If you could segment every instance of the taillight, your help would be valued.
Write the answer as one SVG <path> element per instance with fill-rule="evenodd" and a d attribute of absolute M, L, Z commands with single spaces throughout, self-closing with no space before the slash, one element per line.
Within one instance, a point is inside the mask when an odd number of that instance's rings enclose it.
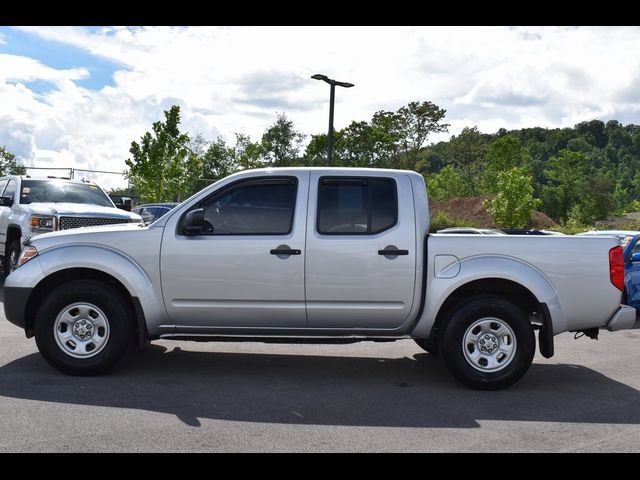
<path fill-rule="evenodd" d="M 624 265 L 623 250 L 621 246 L 613 247 L 609 252 L 610 276 L 611 283 L 617 288 L 621 291 L 624 291 Z"/>

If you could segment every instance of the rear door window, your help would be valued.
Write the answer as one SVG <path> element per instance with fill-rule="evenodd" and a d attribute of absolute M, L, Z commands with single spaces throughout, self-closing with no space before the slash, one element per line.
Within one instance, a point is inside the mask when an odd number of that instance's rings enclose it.
<path fill-rule="evenodd" d="M 391 178 L 371 177 L 322 177 L 319 182 L 318 193 L 317 232 L 325 235 L 366 234 L 370 235 L 380 233 L 393 227 L 397 222 L 397 193 L 395 180 Z"/>

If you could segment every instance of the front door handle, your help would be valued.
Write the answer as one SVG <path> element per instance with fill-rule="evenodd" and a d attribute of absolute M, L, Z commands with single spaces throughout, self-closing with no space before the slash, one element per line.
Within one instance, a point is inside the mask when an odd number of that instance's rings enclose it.
<path fill-rule="evenodd" d="M 408 255 L 410 251 L 402 249 L 398 249 L 394 246 L 388 246 L 382 250 L 378 250 L 378 254 L 380 255 L 389 256 Z"/>

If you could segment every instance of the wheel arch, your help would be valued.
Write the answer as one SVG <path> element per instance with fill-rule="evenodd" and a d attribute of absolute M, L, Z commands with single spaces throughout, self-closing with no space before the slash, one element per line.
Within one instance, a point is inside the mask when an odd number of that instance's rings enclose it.
<path fill-rule="evenodd" d="M 147 331 L 145 317 L 138 298 L 133 296 L 124 284 L 115 277 L 106 272 L 90 268 L 67 268 L 55 272 L 42 279 L 34 288 L 29 296 L 26 306 L 25 315 L 25 331 L 28 338 L 34 336 L 35 318 L 38 310 L 47 294 L 54 288 L 58 286 L 72 281 L 83 280 L 91 280 L 103 282 L 112 286 L 125 298 L 126 307 L 130 312 L 135 321 L 136 334 L 135 338 L 138 345 L 143 345 L 147 335 Z"/>
<path fill-rule="evenodd" d="M 9 224 L 7 228 L 7 232 L 5 240 L 5 251 L 1 253 L 6 256 L 7 250 L 12 241 L 16 240 L 20 241 L 22 237 L 22 231 L 20 226 L 15 224 Z"/>
<path fill-rule="evenodd" d="M 9 224 L 7 228 L 7 233 L 6 233 L 4 249 L 1 253 L 4 258 L 4 273 L 5 277 L 8 275 L 10 267 L 10 259 L 9 250 L 14 241 L 18 241 L 19 247 L 20 249 L 21 245 L 20 244 L 22 236 L 22 231 L 20 226 L 15 224 Z"/>
<path fill-rule="evenodd" d="M 7 242 L 11 239 L 17 238 L 21 238 L 22 234 L 22 230 L 20 226 L 16 224 L 13 223 L 8 225 L 7 230 Z"/>
<path fill-rule="evenodd" d="M 413 332 L 413 336 L 425 338 L 437 333 L 442 324 L 454 310 L 473 297 L 480 295 L 497 295 L 521 307 L 530 314 L 534 313 L 535 323 L 539 323 L 540 329 L 539 341 L 541 354 L 548 358 L 553 355 L 553 335 L 564 331 L 565 321 L 556 290 L 550 280 L 537 269 L 516 259 L 494 256 L 469 258 L 461 262 L 460 275 L 450 279 L 431 278 L 427 294 L 427 305 Z"/>

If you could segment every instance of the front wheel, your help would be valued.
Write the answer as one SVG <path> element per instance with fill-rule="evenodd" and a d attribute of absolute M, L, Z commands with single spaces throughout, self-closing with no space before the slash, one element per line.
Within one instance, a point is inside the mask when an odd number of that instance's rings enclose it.
<path fill-rule="evenodd" d="M 414 338 L 415 343 L 421 348 L 428 353 L 437 357 L 438 353 L 438 343 L 436 337 L 435 339 L 432 333 L 432 336 L 428 338 Z"/>
<path fill-rule="evenodd" d="M 74 375 L 94 375 L 102 373 L 113 367 L 124 354 L 132 338 L 133 332 L 132 316 L 123 295 L 112 286 L 102 282 L 91 280 L 82 280 L 64 284 L 55 289 L 45 298 L 36 315 L 35 322 L 35 335 L 38 349 L 48 363 L 63 373 Z"/>
<path fill-rule="evenodd" d="M 532 326 L 526 315 L 519 307 L 500 297 L 484 296 L 470 301 L 454 312 L 445 326 L 440 343 L 440 353 L 448 369 L 459 381 L 472 388 L 486 390 L 495 390 L 507 387 L 518 381 L 526 372 L 532 363 L 535 351 L 535 338 Z"/>
<path fill-rule="evenodd" d="M 19 258 L 21 251 L 20 242 L 17 238 L 8 245 L 6 252 L 5 259 L 5 265 L 4 274 L 5 278 L 12 272 L 16 269 Z"/>

